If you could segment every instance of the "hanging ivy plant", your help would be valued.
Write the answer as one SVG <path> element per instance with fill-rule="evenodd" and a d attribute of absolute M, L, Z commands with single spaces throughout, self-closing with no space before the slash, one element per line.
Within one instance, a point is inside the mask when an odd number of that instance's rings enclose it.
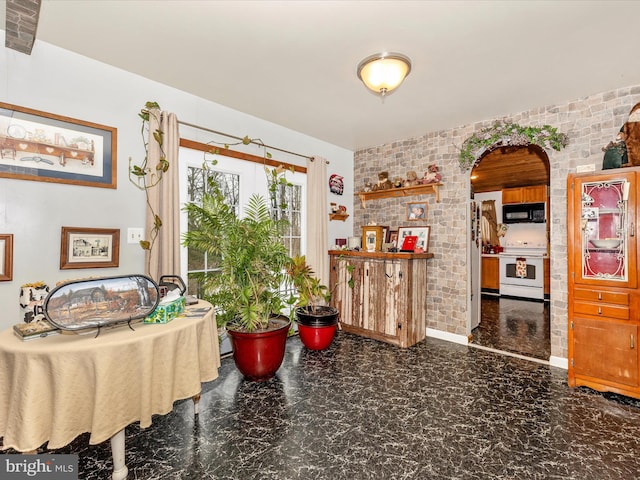
<path fill-rule="evenodd" d="M 154 220 L 152 228 L 147 237 L 139 242 L 143 250 L 152 251 L 162 226 L 162 220 L 153 207 L 150 201 L 149 190 L 160 184 L 171 163 L 167 159 L 164 149 L 164 131 L 160 128 L 156 129 L 149 137 L 149 122 L 151 115 L 156 115 L 161 109 L 157 102 L 147 101 L 137 116 L 142 120 L 141 132 L 145 153 L 143 161 L 139 165 L 131 164 L 133 159 L 129 158 L 129 178 L 130 182 L 145 193 L 146 203 Z M 211 151 L 206 152 L 202 167 L 204 171 L 208 170 L 210 165 L 217 165 L 215 155 L 219 154 L 219 149 L 213 145 L 219 145 L 228 150 L 230 146 L 255 144 L 262 148 L 265 161 L 273 157 L 262 140 L 244 136 L 243 138 L 235 137 L 239 140 L 234 143 L 221 143 L 213 141 L 208 142 L 212 147 Z M 273 215 L 277 206 L 275 202 L 277 185 L 291 186 L 292 184 L 286 181 L 284 167 L 280 167 L 271 169 L 265 165 L 265 169 L 269 182 L 269 192 Z M 157 143 L 160 151 L 160 158 L 156 165 L 150 165 L 148 139 Z M 207 155 L 214 155 L 213 159 L 207 159 Z M 286 205 L 279 205 L 281 209 L 286 209 Z M 157 124 L 160 125 L 159 118 Z"/>
<path fill-rule="evenodd" d="M 479 157 L 484 153 L 503 146 L 526 146 L 532 144 L 545 149 L 551 149 L 559 151 L 568 144 L 568 138 L 566 134 L 558 132 L 556 128 L 546 124 L 541 127 L 523 127 L 515 123 L 497 122 L 490 127 L 485 128 L 465 140 L 462 146 L 459 156 L 460 167 L 463 171 L 471 168 Z"/>
<path fill-rule="evenodd" d="M 149 190 L 159 184 L 170 166 L 163 148 L 164 132 L 159 128 L 154 131 L 152 135 L 154 141 L 158 144 L 160 151 L 160 157 L 157 165 L 150 165 L 148 156 L 149 146 L 147 141 L 150 116 L 155 114 L 160 111 L 160 105 L 156 102 L 148 101 L 138 114 L 142 121 L 141 131 L 145 152 L 144 159 L 140 165 L 132 165 L 130 157 L 129 160 L 129 181 L 139 189 L 144 191 L 147 205 L 151 212 L 154 219 L 154 224 L 151 232 L 148 232 L 148 238 L 144 239 L 139 242 L 141 247 L 145 250 L 151 251 L 154 245 L 162 225 L 162 221 L 151 205 L 149 195 Z"/>

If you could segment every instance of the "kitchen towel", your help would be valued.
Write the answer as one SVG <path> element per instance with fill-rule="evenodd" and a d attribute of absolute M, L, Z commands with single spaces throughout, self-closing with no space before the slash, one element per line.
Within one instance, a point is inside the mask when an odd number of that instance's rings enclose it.
<path fill-rule="evenodd" d="M 516 257 L 516 264 L 515 269 L 516 277 L 521 278 L 527 278 L 527 265 L 526 258 L 522 257 L 518 257 L 517 259 Z"/>

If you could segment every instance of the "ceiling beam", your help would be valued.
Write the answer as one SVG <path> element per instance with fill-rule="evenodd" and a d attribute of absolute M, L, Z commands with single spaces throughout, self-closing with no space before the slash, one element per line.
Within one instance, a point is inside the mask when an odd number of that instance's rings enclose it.
<path fill-rule="evenodd" d="M 6 0 L 6 29 L 5 46 L 25 54 L 30 55 L 35 41 L 40 12 L 41 0 Z"/>

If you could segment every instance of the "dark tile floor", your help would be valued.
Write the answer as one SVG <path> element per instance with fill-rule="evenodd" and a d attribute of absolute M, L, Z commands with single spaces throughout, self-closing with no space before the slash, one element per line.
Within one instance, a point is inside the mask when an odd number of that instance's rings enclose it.
<path fill-rule="evenodd" d="M 481 321 L 478 327 L 472 331 L 472 343 L 497 350 L 504 351 L 542 360 L 549 360 L 550 354 L 550 319 L 548 302 L 542 302 L 483 295 L 481 305 Z"/>
<path fill-rule="evenodd" d="M 307 351 L 296 336 L 288 340 L 286 358 L 276 377 L 262 384 L 243 381 L 230 357 L 223 360 L 219 379 L 204 385 L 200 414 L 194 418 L 191 400 L 177 402 L 173 413 L 155 418 L 152 427 L 141 431 L 136 424 L 126 428 L 129 479 L 350 479 L 406 479 L 613 480 L 638 478 L 640 470 L 640 401 L 581 388 L 572 390 L 566 383 L 566 371 L 551 366 L 431 338 L 407 350 L 340 331 L 331 347 L 323 352 Z M 89 447 L 85 434 L 59 452 L 80 454 L 80 478 L 86 480 L 109 479 L 111 464 L 109 442 Z"/>

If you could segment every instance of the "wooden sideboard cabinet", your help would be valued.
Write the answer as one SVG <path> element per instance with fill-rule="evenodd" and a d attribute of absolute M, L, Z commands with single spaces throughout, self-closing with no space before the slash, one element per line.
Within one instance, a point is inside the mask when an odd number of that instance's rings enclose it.
<path fill-rule="evenodd" d="M 640 168 L 633 167 L 596 173 L 568 175 L 568 261 L 569 267 L 568 312 L 568 381 L 571 386 L 585 386 L 601 391 L 610 391 L 640 399 L 638 338 L 640 306 L 640 294 L 637 275 L 638 267 L 637 248 L 639 204 L 637 194 L 640 183 Z"/>
<path fill-rule="evenodd" d="M 419 254 L 347 251 L 330 251 L 330 286 L 332 294 L 331 304 L 339 310 L 341 327 L 344 331 L 383 341 L 402 347 L 409 347 L 426 338 L 427 294 L 427 261 L 434 256 L 430 253 Z"/>

